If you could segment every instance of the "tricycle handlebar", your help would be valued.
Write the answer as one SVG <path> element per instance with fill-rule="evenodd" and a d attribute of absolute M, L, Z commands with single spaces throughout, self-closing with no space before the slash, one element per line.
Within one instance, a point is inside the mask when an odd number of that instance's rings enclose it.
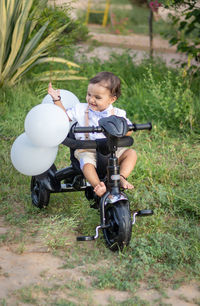
<path fill-rule="evenodd" d="M 98 126 L 97 127 L 93 126 L 89 127 L 74 127 L 73 130 L 74 133 L 102 133 L 103 131 L 102 127 Z M 151 123 L 139 124 L 132 123 L 131 125 L 128 125 L 128 129 L 129 131 L 133 131 L 135 132 L 139 130 L 150 130 L 152 129 L 152 125 Z"/>
<path fill-rule="evenodd" d="M 67 146 L 75 150 L 76 149 L 97 149 L 98 146 L 101 146 L 107 148 L 109 147 L 107 138 L 97 139 L 96 141 L 94 140 L 78 140 L 67 137 L 66 138 L 62 143 L 62 144 Z M 72 126 L 72 133 L 99 133 L 103 132 L 103 128 L 99 126 L 85 127 L 78 127 L 74 126 L 73 128 Z M 138 124 L 132 123 L 133 124 L 127 126 L 129 131 L 147 130 L 151 130 L 153 128 L 152 127 L 151 123 L 142 124 Z M 133 138 L 128 136 L 125 136 L 117 138 L 117 147 L 122 147 L 131 146 L 133 143 Z"/>

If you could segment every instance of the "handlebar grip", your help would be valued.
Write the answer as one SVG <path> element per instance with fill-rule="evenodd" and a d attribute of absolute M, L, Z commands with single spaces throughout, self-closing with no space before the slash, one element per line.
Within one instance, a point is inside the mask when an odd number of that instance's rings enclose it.
<path fill-rule="evenodd" d="M 117 144 L 118 147 L 124 147 L 131 146 L 133 144 L 134 140 L 131 136 L 125 136 L 123 137 L 118 139 Z"/>
<path fill-rule="evenodd" d="M 97 132 L 95 133 L 100 133 L 102 132 L 102 128 L 100 126 L 94 127 L 96 126 L 89 126 L 87 127 L 74 127 L 72 130 L 73 133 L 93 133 Z"/>
<path fill-rule="evenodd" d="M 149 123 L 143 124 L 137 124 L 133 123 L 130 127 L 129 125 L 129 130 L 137 131 L 140 130 L 150 130 L 152 129 L 152 125 L 149 121 Z"/>

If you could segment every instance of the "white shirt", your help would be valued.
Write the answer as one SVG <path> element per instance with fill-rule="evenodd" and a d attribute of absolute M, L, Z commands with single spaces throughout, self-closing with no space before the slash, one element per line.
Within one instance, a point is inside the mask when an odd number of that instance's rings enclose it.
<path fill-rule="evenodd" d="M 89 122 L 89 126 L 99 126 L 98 121 L 102 118 L 110 116 L 112 113 L 112 109 L 114 109 L 114 114 L 117 116 L 122 117 L 126 119 L 128 124 L 131 124 L 130 120 L 126 118 L 126 113 L 124 110 L 117 108 L 113 108 L 112 103 L 108 108 L 103 111 L 93 111 L 93 110 L 89 108 L 88 113 Z M 86 103 L 77 103 L 74 107 L 67 110 L 67 113 L 70 119 L 74 121 L 77 121 L 77 126 L 85 126 L 85 112 L 88 108 L 88 104 Z M 89 133 L 90 140 L 94 140 L 98 138 L 105 138 L 105 135 L 102 133 Z M 85 137 L 84 133 L 76 133 L 75 136 L 76 139 L 84 140 L 86 138 Z"/>

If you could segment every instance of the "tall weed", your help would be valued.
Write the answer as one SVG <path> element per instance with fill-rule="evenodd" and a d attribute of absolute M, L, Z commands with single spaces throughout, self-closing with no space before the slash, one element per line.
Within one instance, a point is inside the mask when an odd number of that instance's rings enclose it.
<path fill-rule="evenodd" d="M 153 75 L 151 68 L 149 68 L 144 78 L 144 86 L 147 90 L 148 96 L 144 101 L 144 111 L 149 114 L 151 114 L 152 118 L 157 121 L 163 121 L 167 127 L 172 128 L 184 129 L 188 127 L 192 130 L 195 120 L 194 105 L 193 101 L 195 97 L 192 91 L 190 90 L 188 82 L 179 74 L 174 74 L 170 71 L 167 72 L 160 81 L 156 81 Z"/>

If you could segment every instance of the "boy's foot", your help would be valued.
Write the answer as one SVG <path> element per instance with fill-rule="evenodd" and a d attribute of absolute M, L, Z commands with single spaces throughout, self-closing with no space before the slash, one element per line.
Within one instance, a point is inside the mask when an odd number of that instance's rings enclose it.
<path fill-rule="evenodd" d="M 120 176 L 120 186 L 125 189 L 132 189 L 135 187 L 127 181 L 121 174 Z"/>
<path fill-rule="evenodd" d="M 101 197 L 106 191 L 106 187 L 104 183 L 102 182 L 101 182 L 94 188 L 94 192 L 98 195 L 97 196 Z"/>

